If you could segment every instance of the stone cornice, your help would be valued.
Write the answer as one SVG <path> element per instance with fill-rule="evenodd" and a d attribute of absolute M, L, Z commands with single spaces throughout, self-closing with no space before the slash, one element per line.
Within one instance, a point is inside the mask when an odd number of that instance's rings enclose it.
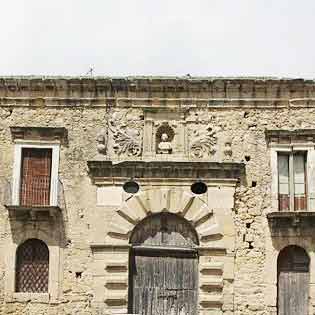
<path fill-rule="evenodd" d="M 68 140 L 67 133 L 67 129 L 63 127 L 44 127 L 38 126 L 40 127 L 28 126 L 11 126 L 10 128 L 13 141 L 18 140 L 37 140 L 35 139 L 50 141 L 54 140 L 58 140 L 62 143 L 67 144 Z"/>
<path fill-rule="evenodd" d="M 275 130 L 265 130 L 266 139 L 268 144 L 275 144 L 280 143 L 278 144 L 285 143 L 283 144 L 300 143 L 310 143 L 314 145 L 315 141 L 315 129 L 298 129 L 290 130 L 279 129 Z"/>
<path fill-rule="evenodd" d="M 110 161 L 88 161 L 89 172 L 94 181 L 98 179 L 123 180 L 129 180 L 130 178 L 139 179 L 148 179 L 153 181 L 157 179 L 166 181 L 171 180 L 191 179 L 194 180 L 200 179 L 204 180 L 213 179 L 219 180 L 221 179 L 238 180 L 245 174 L 245 165 L 242 163 L 227 163 L 205 162 L 181 162 L 159 161 L 150 162 L 138 161 L 128 161 L 116 164 L 114 164 Z"/>
<path fill-rule="evenodd" d="M 249 103 L 253 106 L 315 106 L 315 81 L 299 79 L 253 78 L 179 77 L 125 77 L 119 78 L 99 77 L 0 77 L 0 106 L 117 106 L 164 106 L 169 103 L 175 106 L 196 106 L 200 105 L 219 106 L 225 105 L 238 106 L 245 106 Z"/>

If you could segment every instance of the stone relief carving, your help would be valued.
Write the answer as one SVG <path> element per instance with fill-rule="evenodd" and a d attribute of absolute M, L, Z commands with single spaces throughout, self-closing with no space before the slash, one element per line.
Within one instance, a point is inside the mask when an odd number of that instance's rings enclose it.
<path fill-rule="evenodd" d="M 106 154 L 107 152 L 107 145 L 108 135 L 106 130 L 104 129 L 102 129 L 97 135 L 96 139 L 97 143 L 97 151 L 102 154 Z"/>
<path fill-rule="evenodd" d="M 142 148 L 143 118 L 142 112 L 138 110 L 133 109 L 125 110 L 121 109 L 113 113 L 111 118 L 109 121 L 109 129 L 112 133 L 113 149 L 116 154 L 120 156 L 122 155 L 131 156 L 140 156 L 142 152 Z"/>
<path fill-rule="evenodd" d="M 190 139 L 190 152 L 193 157 L 197 158 L 201 158 L 212 155 L 217 151 L 215 146 L 217 142 L 217 138 L 216 133 L 213 127 L 209 124 L 204 125 L 198 124 L 190 127 L 190 133 L 189 131 Z"/>
<path fill-rule="evenodd" d="M 186 118 L 186 122 L 203 123 L 208 123 L 215 120 L 215 117 L 210 115 L 209 112 L 203 109 L 190 109 L 187 113 Z"/>
<path fill-rule="evenodd" d="M 208 110 L 204 109 L 191 109 L 187 112 L 186 119 L 188 130 L 188 147 L 190 156 L 197 158 L 202 158 L 209 157 L 216 152 L 217 136 L 217 129 L 214 127 L 216 123 L 216 117 L 211 115 Z"/>

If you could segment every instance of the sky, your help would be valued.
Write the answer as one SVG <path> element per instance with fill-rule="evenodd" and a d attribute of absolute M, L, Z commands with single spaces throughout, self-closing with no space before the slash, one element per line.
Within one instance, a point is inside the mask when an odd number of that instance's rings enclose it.
<path fill-rule="evenodd" d="M 85 75 L 93 67 L 93 75 L 102 76 L 152 75 L 231 76 L 267 76 L 315 78 L 315 0 L 309 0 L 12 0 L 6 1 L 1 4 L 0 21 L 0 75 L 69 75 L 78 76 Z"/>

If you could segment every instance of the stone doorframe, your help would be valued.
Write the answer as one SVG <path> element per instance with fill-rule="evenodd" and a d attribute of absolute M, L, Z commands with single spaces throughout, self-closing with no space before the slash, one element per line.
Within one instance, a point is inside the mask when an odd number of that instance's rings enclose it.
<path fill-rule="evenodd" d="M 286 247 L 292 245 L 299 246 L 305 250 L 310 258 L 310 267 L 309 265 L 310 278 L 309 314 L 314 314 L 315 306 L 315 251 L 314 253 L 315 243 L 312 230 L 305 234 L 303 236 L 286 233 L 282 236 L 272 236 L 268 232 L 266 239 L 266 257 L 264 271 L 265 290 L 264 291 L 265 302 L 271 315 L 277 315 L 277 300 L 278 296 L 277 289 L 278 282 L 277 275 L 277 265 L 279 253 Z"/>
<path fill-rule="evenodd" d="M 137 180 L 141 188 L 137 194 L 133 195 L 126 194 L 121 191 L 123 198 L 122 203 L 116 208 L 109 224 L 108 232 L 103 243 L 91 243 L 93 255 L 94 291 L 95 303 L 99 305 L 102 300 L 110 314 L 128 314 L 128 282 L 129 254 L 131 246 L 129 242 L 130 235 L 137 224 L 152 214 L 163 212 L 169 212 L 185 218 L 195 229 L 198 235 L 200 245 L 196 247 L 199 255 L 199 314 L 223 314 L 223 310 L 233 312 L 234 305 L 233 301 L 234 297 L 233 289 L 234 271 L 235 233 L 232 211 L 234 204 L 234 194 L 238 179 L 235 172 L 231 172 L 231 166 L 222 165 L 219 169 L 224 170 L 217 179 L 212 179 L 211 176 L 201 178 L 208 186 L 208 192 L 202 195 L 195 195 L 190 190 L 190 186 L 196 179 L 191 172 L 186 178 L 162 177 L 160 167 L 160 178 L 146 178 L 142 176 Z M 130 178 L 119 176 L 118 170 L 111 170 L 111 174 L 115 173 L 115 178 L 108 178 L 99 175 L 109 173 L 108 169 L 101 171 L 101 164 L 96 171 L 94 163 L 94 169 L 90 167 L 95 184 L 101 187 L 108 186 L 121 190 L 121 185 Z M 210 175 L 213 168 L 213 163 L 204 163 L 208 165 L 195 165 L 189 162 L 191 171 L 195 172 L 200 167 Z M 176 174 L 184 174 L 188 172 L 178 170 L 182 165 L 176 162 Z M 168 168 L 168 174 L 172 176 L 172 169 Z M 149 168 L 147 174 L 153 175 Z M 218 166 L 216 162 L 216 172 Z M 236 169 L 240 169 L 238 164 Z"/>

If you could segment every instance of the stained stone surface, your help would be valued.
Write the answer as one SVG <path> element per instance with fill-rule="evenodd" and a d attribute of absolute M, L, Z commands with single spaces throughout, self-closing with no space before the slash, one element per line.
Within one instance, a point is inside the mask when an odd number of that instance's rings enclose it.
<path fill-rule="evenodd" d="M 278 211 L 273 182 L 275 171 L 272 167 L 272 144 L 292 143 L 297 139 L 302 146 L 307 146 L 309 155 L 314 158 L 315 82 L 310 80 L 266 78 L 222 78 L 138 77 L 115 78 L 101 77 L 2 77 L 0 81 L 0 198 L 0 314 L 79 315 L 128 314 L 128 296 L 129 238 L 136 224 L 153 213 L 164 211 L 174 213 L 187 219 L 195 227 L 200 243 L 197 249 L 199 256 L 199 312 L 203 315 L 264 315 L 277 313 L 277 255 L 283 247 L 292 244 L 303 246 L 310 256 L 310 314 L 314 314 L 315 296 L 315 243 L 313 235 L 293 228 L 273 234 L 266 214 Z M 15 142 L 22 141 L 30 143 L 60 142 L 59 178 L 62 185 L 60 211 L 53 215 L 25 213 L 21 216 L 4 206 L 10 204 Z M 50 266 L 52 276 L 49 294 L 20 294 L 14 292 L 14 270 L 15 252 L 18 245 L 27 238 L 41 238 L 47 243 L 51 256 Z M 157 154 L 156 132 L 164 123 L 175 133 L 172 140 L 172 154 Z M 130 178 L 140 183 L 140 191 L 135 195 L 124 193 L 120 187 Z M 191 194 L 190 187 L 193 182 L 202 179 L 208 186 L 207 194 L 198 196 Z M 309 211 L 314 211 L 314 190 L 312 185 L 309 189 Z M 284 134 L 274 132 L 270 134 L 265 130 L 287 130 Z M 309 176 L 315 175 L 312 158 Z M 201 163 L 208 163 L 209 171 L 205 171 Z M 150 173 L 145 176 L 148 165 Z M 26 127 L 21 129 L 9 127 Z"/>

